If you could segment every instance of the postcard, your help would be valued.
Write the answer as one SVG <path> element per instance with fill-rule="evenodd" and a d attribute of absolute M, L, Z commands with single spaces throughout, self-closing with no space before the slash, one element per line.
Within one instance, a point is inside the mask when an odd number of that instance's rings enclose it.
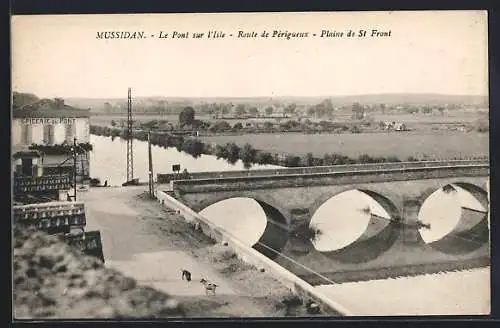
<path fill-rule="evenodd" d="M 58 15 L 13 15 L 12 20 L 12 133 L 11 137 L 13 224 L 13 315 L 14 319 L 149 318 L 307 317 L 459 315 L 488 315 L 490 311 L 490 274 L 488 32 L 487 11 L 368 11 L 340 12 Z"/>

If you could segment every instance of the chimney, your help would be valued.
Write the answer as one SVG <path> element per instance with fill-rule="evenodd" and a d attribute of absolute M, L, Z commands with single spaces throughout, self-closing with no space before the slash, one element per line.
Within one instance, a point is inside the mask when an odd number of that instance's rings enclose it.
<path fill-rule="evenodd" d="M 56 98 L 54 99 L 55 105 L 55 107 L 58 109 L 62 109 L 64 106 L 64 99 L 60 98 Z"/>

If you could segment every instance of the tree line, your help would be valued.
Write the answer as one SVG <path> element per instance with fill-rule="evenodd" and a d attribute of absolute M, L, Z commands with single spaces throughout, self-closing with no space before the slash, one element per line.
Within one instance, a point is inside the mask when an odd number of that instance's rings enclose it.
<path fill-rule="evenodd" d="M 191 137 L 186 137 L 174 135 L 167 133 L 151 132 L 151 144 L 166 148 L 169 147 L 174 147 L 180 152 L 185 152 L 196 158 L 200 157 L 202 154 L 209 155 L 224 159 L 230 164 L 234 164 L 240 160 L 243 162 L 245 168 L 249 169 L 255 164 L 267 165 L 266 164 L 288 167 L 319 166 L 355 164 L 380 163 L 391 163 L 405 161 L 415 161 L 430 160 L 426 155 L 421 158 L 410 156 L 402 160 L 396 156 L 371 156 L 367 154 L 363 154 L 356 157 L 351 157 L 336 153 L 327 153 L 320 157 L 314 155 L 310 152 L 304 155 L 286 154 L 279 154 L 257 149 L 247 143 L 240 147 L 236 143 L 232 142 L 224 144 L 213 144 L 205 143 L 198 139 Z M 126 130 L 92 125 L 90 130 L 92 134 L 102 136 L 127 138 Z M 148 133 L 142 130 L 140 131 L 134 131 L 132 137 L 137 140 L 146 141 Z"/>

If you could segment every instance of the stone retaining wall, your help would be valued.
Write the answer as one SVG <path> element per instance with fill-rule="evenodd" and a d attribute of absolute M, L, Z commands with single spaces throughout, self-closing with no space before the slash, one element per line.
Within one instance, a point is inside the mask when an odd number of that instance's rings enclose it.
<path fill-rule="evenodd" d="M 323 313 L 328 314 L 346 316 L 351 315 L 348 309 L 326 297 L 325 295 L 314 287 L 254 249 L 244 244 L 233 236 L 222 227 L 214 225 L 205 218 L 194 211 L 174 198 L 161 191 L 156 190 L 156 196 L 157 200 L 166 207 L 177 210 L 187 221 L 194 224 L 198 223 L 203 232 L 208 236 L 220 243 L 225 243 L 244 261 L 249 264 L 253 265 L 259 269 L 263 269 L 269 273 L 275 278 L 305 301 L 312 299 L 321 306 Z"/>

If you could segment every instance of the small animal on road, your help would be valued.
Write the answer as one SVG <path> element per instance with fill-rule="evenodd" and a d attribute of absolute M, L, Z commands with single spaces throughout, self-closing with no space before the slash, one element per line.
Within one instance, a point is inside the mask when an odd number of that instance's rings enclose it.
<path fill-rule="evenodd" d="M 203 277 L 200 281 L 204 286 L 206 293 L 206 295 L 213 294 L 211 295 L 215 295 L 216 293 L 216 289 L 218 285 L 217 285 L 214 283 L 209 282 L 204 278 Z"/>
<path fill-rule="evenodd" d="M 181 270 L 182 274 L 182 280 L 186 279 L 187 281 L 191 281 L 191 274 L 188 270 L 184 269 Z"/>

